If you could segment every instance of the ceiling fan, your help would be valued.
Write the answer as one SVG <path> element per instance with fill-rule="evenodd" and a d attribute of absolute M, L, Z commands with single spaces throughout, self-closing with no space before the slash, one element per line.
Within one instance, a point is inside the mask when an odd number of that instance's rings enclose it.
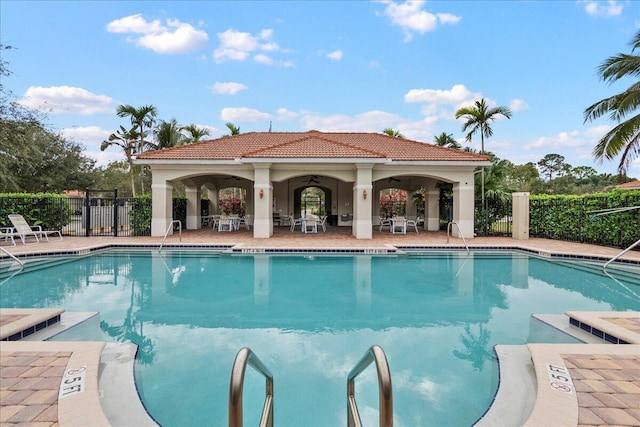
<path fill-rule="evenodd" d="M 226 180 L 232 179 L 237 181 L 241 180 L 241 178 L 236 176 L 232 176 L 234 175 L 224 178 Z"/>
<path fill-rule="evenodd" d="M 389 177 L 388 180 L 388 182 L 401 182 L 401 180 L 394 177 Z"/>
<path fill-rule="evenodd" d="M 306 179 L 302 180 L 307 182 L 307 184 L 317 184 L 321 182 L 319 181 L 318 180 L 318 176 L 316 175 L 310 175 L 304 178 Z M 305 178 L 309 177 L 308 178 L 308 179 Z"/>

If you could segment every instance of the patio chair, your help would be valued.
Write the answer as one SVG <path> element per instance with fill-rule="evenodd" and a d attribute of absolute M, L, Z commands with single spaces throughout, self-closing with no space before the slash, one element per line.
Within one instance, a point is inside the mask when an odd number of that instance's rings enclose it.
<path fill-rule="evenodd" d="M 252 216 L 250 215 L 246 215 L 243 217 L 241 217 L 238 223 L 238 227 L 245 225 L 246 230 L 250 230 L 250 225 L 252 225 Z"/>
<path fill-rule="evenodd" d="M 318 218 L 314 215 L 307 215 L 302 221 L 302 231 L 305 233 L 317 233 L 317 228 Z"/>
<path fill-rule="evenodd" d="M 383 218 L 379 216 L 378 218 L 379 220 L 380 226 L 379 231 L 381 232 L 384 226 L 385 227 L 389 227 L 390 229 L 392 222 L 390 218 Z"/>
<path fill-rule="evenodd" d="M 58 234 L 58 235 L 62 241 L 62 236 L 60 230 L 42 230 L 42 227 L 38 225 L 32 228 L 27 222 L 22 215 L 16 214 L 9 214 L 8 217 L 13 226 L 23 243 L 24 245 L 26 238 L 33 236 L 39 244 L 40 239 L 44 237 L 48 243 L 49 241 L 48 235 L 53 234 Z"/>
<path fill-rule="evenodd" d="M 418 220 L 414 219 L 411 219 L 407 218 L 406 222 L 406 226 L 407 228 L 412 227 L 414 227 L 416 233 L 419 233 L 418 228 Z"/>
<path fill-rule="evenodd" d="M 218 230 L 219 232 L 224 231 L 228 231 L 230 232 L 234 230 L 233 221 L 228 217 L 220 217 L 219 221 L 218 222 Z"/>
<path fill-rule="evenodd" d="M 327 217 L 328 216 L 324 215 L 320 217 L 319 224 L 322 228 L 324 233 L 325 231 L 326 233 L 326 223 Z"/>
<path fill-rule="evenodd" d="M 402 234 L 406 234 L 407 222 L 406 218 L 404 217 L 395 217 L 391 219 L 391 232 L 395 234 L 397 232 Z"/>
<path fill-rule="evenodd" d="M 290 216 L 290 221 L 291 225 L 290 230 L 291 232 L 295 231 L 295 229 L 296 225 L 300 225 L 302 228 L 302 218 L 295 219 L 293 216 Z"/>
<path fill-rule="evenodd" d="M 13 232 L 13 227 L 3 227 L 1 228 L 0 229 L 0 239 L 4 240 L 6 242 L 10 240 L 11 241 L 13 246 L 15 246 L 16 245 L 14 237 L 16 236 L 20 237 L 18 233 Z"/>

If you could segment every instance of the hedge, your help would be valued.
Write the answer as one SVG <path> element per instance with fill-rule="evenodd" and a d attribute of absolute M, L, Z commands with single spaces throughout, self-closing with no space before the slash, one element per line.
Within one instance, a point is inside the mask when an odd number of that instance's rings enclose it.
<path fill-rule="evenodd" d="M 24 193 L 0 193 L 0 227 L 10 227 L 11 224 L 8 218 L 8 214 L 20 214 L 24 217 L 28 224 L 34 227 L 39 226 L 47 230 L 60 230 L 66 225 L 70 223 L 72 210 L 67 197 L 63 195 L 47 193 L 38 193 L 34 194 Z"/>
<path fill-rule="evenodd" d="M 597 193 L 579 196 L 567 195 L 531 195 L 530 200 L 530 236 L 626 248 L 640 238 L 640 209 L 632 209 L 604 215 L 597 212 L 610 209 L 640 206 L 640 191 L 631 190 L 616 190 L 605 193 Z"/>

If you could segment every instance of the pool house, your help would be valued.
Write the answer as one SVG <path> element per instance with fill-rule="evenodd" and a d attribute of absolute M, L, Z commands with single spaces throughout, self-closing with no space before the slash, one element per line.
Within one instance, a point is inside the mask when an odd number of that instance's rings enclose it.
<path fill-rule="evenodd" d="M 208 212 L 217 212 L 219 191 L 229 188 L 239 189 L 245 195 L 246 213 L 252 216 L 254 238 L 272 237 L 274 225 L 281 225 L 281 218 L 299 214 L 311 206 L 320 210 L 333 226 L 352 227 L 352 234 L 358 239 L 371 239 L 373 226 L 378 225 L 381 217 L 380 194 L 389 189 L 398 189 L 410 194 L 420 189 L 425 189 L 424 211 L 419 211 L 413 198 L 407 196 L 404 214 L 409 218 L 422 216 L 421 227 L 428 231 L 438 230 L 440 225 L 440 183 L 452 184 L 453 196 L 451 219 L 459 225 L 452 230 L 455 236 L 473 237 L 474 221 L 474 172 L 480 167 L 491 165 L 488 156 L 441 147 L 431 144 L 374 133 L 323 132 L 313 130 L 305 132 L 250 132 L 157 151 L 144 152 L 136 157 L 136 164 L 148 166 L 152 173 L 152 236 L 163 236 L 172 222 L 172 197 L 174 185 L 179 182 L 185 185 L 187 208 L 186 229 L 202 228 L 202 209 L 200 203 L 205 191 L 210 204 Z M 305 190 L 313 187 L 321 196 L 316 201 L 309 199 Z"/>

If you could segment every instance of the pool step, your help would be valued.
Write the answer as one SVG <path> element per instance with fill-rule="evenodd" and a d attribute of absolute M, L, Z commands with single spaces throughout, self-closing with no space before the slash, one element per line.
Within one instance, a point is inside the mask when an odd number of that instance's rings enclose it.
<path fill-rule="evenodd" d="M 20 309 L 2 308 L 0 311 L 0 341 L 16 341 L 20 340 L 60 321 L 61 315 L 65 310 L 63 309 Z"/>

